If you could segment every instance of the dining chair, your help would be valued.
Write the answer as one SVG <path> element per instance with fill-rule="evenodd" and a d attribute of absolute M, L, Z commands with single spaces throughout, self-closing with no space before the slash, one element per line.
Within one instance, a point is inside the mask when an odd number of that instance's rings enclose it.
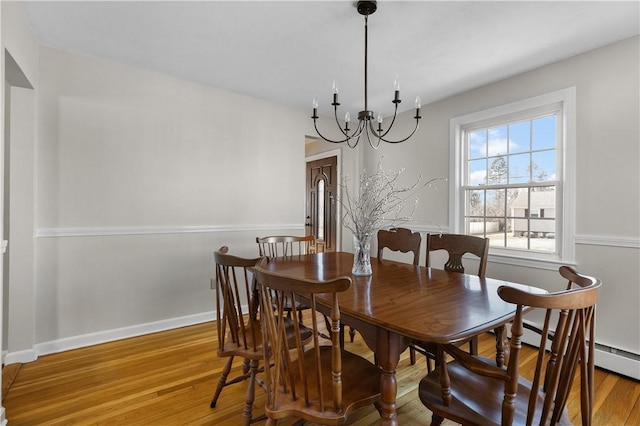
<path fill-rule="evenodd" d="M 591 425 L 594 393 L 594 351 L 595 307 L 601 282 L 597 279 L 579 274 L 570 267 L 562 266 L 558 272 L 573 284 L 570 289 L 548 294 L 533 294 L 508 286 L 501 286 L 497 292 L 503 300 L 516 305 L 516 313 L 512 324 L 508 364 L 506 369 L 495 365 L 495 361 L 472 355 L 451 344 L 439 346 L 438 355 L 441 360 L 446 354 L 454 359 L 450 362 L 440 362 L 439 367 L 422 379 L 419 385 L 419 399 L 433 414 L 431 425 L 440 425 L 444 418 L 467 425 L 570 425 L 566 405 L 576 376 L 580 376 L 580 414 L 582 425 Z M 545 313 L 541 331 L 536 360 L 526 360 L 530 366 L 535 361 L 535 370 L 519 368 L 519 356 L 522 345 L 524 314 L 530 308 L 542 309 Z"/>
<path fill-rule="evenodd" d="M 324 281 L 297 279 L 270 272 L 266 268 L 270 259 L 264 258 L 255 268 L 259 287 L 264 347 L 264 381 L 267 393 L 265 409 L 268 425 L 276 425 L 278 420 L 293 417 L 306 421 L 326 425 L 344 424 L 346 420 L 356 409 L 373 404 L 378 407 L 381 396 L 380 389 L 380 370 L 366 359 L 341 349 L 339 338 L 340 312 L 337 294 L 350 288 L 351 278 L 346 276 Z M 283 325 L 287 313 L 285 308 L 297 294 L 304 294 L 309 300 L 313 333 L 313 341 L 305 348 L 298 339 L 294 348 L 287 345 Z M 320 293 L 325 299 L 326 314 L 330 319 L 330 340 L 321 339 L 319 326 L 323 321 L 318 321 L 319 306 L 318 297 Z"/>
<path fill-rule="evenodd" d="M 377 245 L 378 249 L 377 254 L 378 259 L 383 259 L 383 249 L 386 248 L 392 251 L 398 251 L 404 253 L 413 252 L 413 264 L 418 266 L 422 238 L 419 232 L 413 232 L 409 229 L 405 228 L 393 228 L 389 230 L 379 230 L 377 234 Z"/>
<path fill-rule="evenodd" d="M 258 420 L 252 418 L 252 411 L 255 394 L 256 375 L 259 371 L 259 362 L 263 357 L 262 335 L 259 312 L 259 297 L 255 283 L 255 274 L 251 271 L 260 258 L 251 259 L 234 256 L 228 253 L 228 247 L 224 246 L 214 252 L 216 300 L 216 321 L 218 340 L 217 357 L 228 357 L 221 373 L 209 407 L 215 408 L 223 387 L 248 380 L 248 384 L 243 412 L 243 424 L 247 425 Z M 288 335 L 299 332 L 299 338 L 308 343 L 312 333 L 307 327 L 293 327 L 294 320 L 285 323 Z M 235 356 L 244 359 L 241 374 L 233 379 L 229 378 Z"/>
<path fill-rule="evenodd" d="M 446 250 L 448 257 L 443 269 L 449 271 L 465 273 L 465 269 L 462 262 L 463 256 L 468 253 L 476 256 L 479 260 L 477 275 L 482 278 L 486 277 L 486 272 L 489 244 L 489 239 L 475 236 L 460 234 L 427 234 L 426 243 L 426 266 L 430 268 L 431 264 L 432 252 L 439 250 Z"/>
<path fill-rule="evenodd" d="M 413 265 L 418 265 L 419 261 L 420 249 L 422 238 L 419 232 L 414 232 L 406 228 L 393 228 L 389 230 L 379 230 L 377 234 L 377 259 L 383 260 L 384 249 L 406 253 L 413 252 Z M 410 350 L 410 361 L 411 365 L 415 365 L 416 361 L 416 349 L 412 343 L 409 348 Z M 354 330 L 350 329 L 349 333 L 351 342 L 353 342 L 355 334 Z"/>
<path fill-rule="evenodd" d="M 258 245 L 260 256 L 277 257 L 282 257 L 307 254 L 315 252 L 316 242 L 314 235 L 309 235 L 307 236 L 277 236 L 257 237 L 256 242 Z"/>
<path fill-rule="evenodd" d="M 307 236 L 277 236 L 257 237 L 256 242 L 258 245 L 260 256 L 275 257 L 288 257 L 313 253 L 315 252 L 315 238 L 312 234 Z M 307 307 L 296 300 L 296 307 L 299 314 L 298 320 L 302 325 L 303 321 L 303 312 Z M 287 311 L 291 316 L 291 306 L 287 306 Z"/>
<path fill-rule="evenodd" d="M 436 251 L 443 250 L 447 253 L 448 257 L 442 268 L 447 271 L 465 273 L 465 268 L 462 262 L 463 256 L 468 253 L 473 255 L 478 259 L 478 263 L 477 275 L 481 278 L 485 278 L 489 246 L 489 239 L 475 236 L 459 234 L 427 234 L 426 239 L 426 266 L 431 268 L 432 252 Z M 412 346 L 426 357 L 427 370 L 431 372 L 431 364 L 436 361 L 436 345 L 426 342 L 414 342 Z M 477 355 L 478 351 L 478 336 L 469 339 L 469 352 L 473 355 Z"/>

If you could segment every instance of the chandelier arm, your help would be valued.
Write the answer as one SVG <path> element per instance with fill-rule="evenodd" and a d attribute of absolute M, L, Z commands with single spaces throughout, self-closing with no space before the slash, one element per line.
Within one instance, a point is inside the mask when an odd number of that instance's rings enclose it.
<path fill-rule="evenodd" d="M 348 135 L 345 139 L 339 140 L 333 140 L 328 138 L 321 134 L 321 133 L 318 128 L 316 119 L 314 119 L 314 127 L 316 131 L 317 134 L 324 140 L 331 143 L 342 143 L 350 141 L 350 137 Z"/>
<path fill-rule="evenodd" d="M 347 139 L 347 140 L 352 137 L 346 131 L 342 129 L 341 124 L 337 116 L 337 105 L 334 105 L 334 115 L 337 126 L 340 131 Z"/>
<path fill-rule="evenodd" d="M 375 140 L 377 137 L 377 144 L 374 145 L 371 138 L 371 134 L 375 135 L 375 133 L 373 130 L 371 123 L 369 123 L 369 127 L 367 129 L 366 134 L 368 142 L 371 147 L 372 148 L 376 150 L 379 148 L 381 142 L 381 138 L 376 135 L 374 138 Z M 370 129 L 372 130 L 370 133 Z"/>
<path fill-rule="evenodd" d="M 337 126 L 340 131 L 345 137 L 346 139 L 343 141 L 347 141 L 352 138 L 357 137 L 361 134 L 362 130 L 362 123 L 360 122 L 358 123 L 358 127 L 354 130 L 352 134 L 350 134 L 342 128 L 339 120 L 337 116 L 337 106 L 334 106 L 334 114 Z"/>
<path fill-rule="evenodd" d="M 349 138 L 346 142 L 349 147 L 353 149 L 354 148 L 358 145 L 360 139 L 361 133 L 355 138 L 355 142 L 353 145 L 349 142 L 354 138 Z"/>
<path fill-rule="evenodd" d="M 398 103 L 395 103 L 395 105 L 393 117 L 391 122 L 389 126 L 386 131 L 384 131 L 381 135 L 379 132 L 378 137 L 383 140 L 384 140 L 384 137 L 389 133 L 395 122 L 397 115 L 397 113 Z M 373 126 L 373 123 L 371 123 L 371 126 Z"/>
<path fill-rule="evenodd" d="M 358 127 L 354 133 L 348 141 L 347 139 L 347 145 L 351 148 L 355 148 L 358 144 L 364 130 L 365 130 L 365 126 L 363 122 L 362 121 L 360 121 Z M 354 139 L 352 138 L 355 138 L 355 142 L 352 146 L 350 140 Z"/>
<path fill-rule="evenodd" d="M 414 135 L 417 130 L 419 126 L 419 121 L 421 117 L 417 116 L 413 118 L 417 119 L 416 120 L 416 123 L 414 128 L 412 132 L 406 137 L 403 139 L 395 141 L 385 139 L 382 137 L 378 138 L 385 142 L 394 144 L 403 142 L 409 139 Z"/>

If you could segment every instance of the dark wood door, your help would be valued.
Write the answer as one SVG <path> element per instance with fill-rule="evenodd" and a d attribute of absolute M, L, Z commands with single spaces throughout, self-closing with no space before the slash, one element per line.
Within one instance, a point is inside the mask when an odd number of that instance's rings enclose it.
<path fill-rule="evenodd" d="M 306 218 L 305 223 L 306 235 L 314 235 L 320 250 L 329 251 L 335 251 L 336 247 L 337 203 L 336 197 L 337 193 L 337 156 L 307 162 L 306 175 L 306 186 L 307 190 L 306 201 Z"/>

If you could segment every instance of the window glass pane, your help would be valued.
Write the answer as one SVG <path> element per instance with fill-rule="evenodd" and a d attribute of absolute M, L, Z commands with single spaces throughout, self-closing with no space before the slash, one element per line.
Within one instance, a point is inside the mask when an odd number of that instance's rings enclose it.
<path fill-rule="evenodd" d="M 487 153 L 486 149 L 487 147 L 487 132 L 483 129 L 484 130 L 473 131 L 468 134 L 468 140 L 469 150 L 468 155 L 470 159 L 482 157 L 486 157 Z"/>
<path fill-rule="evenodd" d="M 530 204 L 532 212 L 535 212 L 539 215 L 536 217 L 554 218 L 555 214 L 556 195 L 554 187 L 535 187 L 531 188 L 530 197 Z"/>
<path fill-rule="evenodd" d="M 532 150 L 553 149 L 556 147 L 556 115 L 539 118 L 532 121 Z"/>
<path fill-rule="evenodd" d="M 467 225 L 466 234 L 473 235 L 483 237 L 485 236 L 485 220 L 483 219 L 473 218 L 468 220 Z"/>
<path fill-rule="evenodd" d="M 499 247 L 505 247 L 506 243 L 506 236 L 504 232 L 500 230 L 503 219 L 487 219 L 485 224 L 486 230 L 486 236 L 490 241 L 490 246 Z"/>
<path fill-rule="evenodd" d="M 489 168 L 487 172 L 487 180 L 488 184 L 492 185 L 501 184 L 506 184 L 508 175 L 508 166 L 505 157 L 499 156 L 500 157 L 490 158 L 489 161 Z"/>
<path fill-rule="evenodd" d="M 535 219 L 530 219 L 530 249 L 541 251 L 548 251 L 552 252 L 555 251 L 555 220 Z"/>
<path fill-rule="evenodd" d="M 507 125 L 499 127 L 488 129 L 488 156 L 500 156 L 508 154 L 507 147 Z"/>
<path fill-rule="evenodd" d="M 521 249 L 525 250 L 529 248 L 529 240 L 527 232 L 520 234 L 511 233 L 507 234 L 506 243 L 506 247 L 517 249 Z"/>
<path fill-rule="evenodd" d="M 322 179 L 317 182 L 317 197 L 318 201 L 317 218 L 316 222 L 317 224 L 317 233 L 316 238 L 322 240 L 326 237 L 324 236 L 325 210 L 325 181 Z"/>
<path fill-rule="evenodd" d="M 505 216 L 505 189 L 499 190 L 486 190 L 486 215 L 489 217 L 499 217 L 501 218 Z M 502 230 L 502 227 L 499 229 Z"/>
<path fill-rule="evenodd" d="M 485 190 L 468 190 L 466 199 L 467 201 L 466 211 L 466 215 L 470 217 L 483 217 L 485 212 L 484 211 L 484 207 L 485 203 L 484 198 Z"/>
<path fill-rule="evenodd" d="M 470 186 L 485 185 L 487 172 L 486 165 L 486 159 L 482 159 L 469 161 L 468 180 L 468 185 Z"/>
<path fill-rule="evenodd" d="M 509 152 L 511 153 L 528 152 L 530 149 L 530 121 L 526 121 L 522 122 L 516 123 L 509 125 Z"/>
<path fill-rule="evenodd" d="M 532 153 L 531 178 L 531 182 L 542 182 L 556 180 L 556 159 L 555 150 L 551 150 Z"/>
<path fill-rule="evenodd" d="M 525 183 L 529 182 L 530 156 L 529 152 L 524 154 L 512 155 L 509 156 L 509 184 L 518 183 Z"/>

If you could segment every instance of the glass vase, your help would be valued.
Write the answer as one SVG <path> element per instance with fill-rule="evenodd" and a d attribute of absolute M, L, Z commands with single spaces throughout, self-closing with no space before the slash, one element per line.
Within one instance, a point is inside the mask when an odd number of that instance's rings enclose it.
<path fill-rule="evenodd" d="M 366 234 L 360 238 L 354 234 L 353 240 L 354 260 L 351 274 L 359 276 L 367 276 L 372 274 L 370 255 L 370 250 L 371 234 Z"/>

